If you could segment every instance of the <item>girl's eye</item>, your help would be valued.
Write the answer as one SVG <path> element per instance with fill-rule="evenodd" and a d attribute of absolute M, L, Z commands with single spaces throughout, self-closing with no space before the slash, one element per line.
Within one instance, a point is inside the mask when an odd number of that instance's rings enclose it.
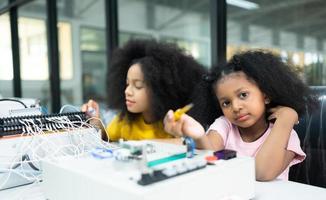
<path fill-rule="evenodd" d="M 138 89 L 142 89 L 144 87 L 143 84 L 135 84 L 135 88 Z"/>
<path fill-rule="evenodd" d="M 245 92 L 241 92 L 243 93 L 240 93 L 239 97 L 242 99 L 245 99 L 248 95 L 249 94 Z"/>
<path fill-rule="evenodd" d="M 230 103 L 229 101 L 225 101 L 221 103 L 221 106 L 223 107 L 227 107 L 231 104 Z"/>
<path fill-rule="evenodd" d="M 134 83 L 134 87 L 137 89 L 141 89 L 145 87 L 145 83 L 142 81 L 135 81 Z"/>

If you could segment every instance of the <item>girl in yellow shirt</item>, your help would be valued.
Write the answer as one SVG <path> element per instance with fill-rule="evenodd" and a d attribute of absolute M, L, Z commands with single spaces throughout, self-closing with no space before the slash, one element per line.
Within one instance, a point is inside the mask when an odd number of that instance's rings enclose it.
<path fill-rule="evenodd" d="M 166 139 L 173 137 L 164 131 L 162 120 L 169 109 L 175 110 L 191 102 L 192 92 L 205 72 L 205 68 L 195 61 L 193 57 L 187 55 L 184 51 L 173 44 L 165 43 L 160 43 L 153 40 L 132 40 L 125 45 L 114 52 L 111 64 L 108 71 L 108 83 L 107 87 L 108 99 L 108 108 L 118 110 L 119 113 L 106 128 L 107 138 L 113 142 L 121 138 L 127 140 L 158 139 Z M 94 100 L 90 100 L 82 106 L 82 111 L 86 112 L 91 109 L 94 110 L 93 116 L 99 117 L 99 105 Z"/>

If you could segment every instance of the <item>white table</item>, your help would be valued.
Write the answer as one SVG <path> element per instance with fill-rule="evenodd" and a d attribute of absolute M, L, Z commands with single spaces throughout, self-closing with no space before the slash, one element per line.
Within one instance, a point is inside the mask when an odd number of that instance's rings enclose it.
<path fill-rule="evenodd" d="M 41 189 L 41 185 L 40 187 L 39 183 L 34 183 L 32 184 L 26 185 L 9 189 L 4 190 L 0 191 L 0 199 L 3 200 L 44 200 L 46 199 Z"/>
<path fill-rule="evenodd" d="M 267 182 L 256 182 L 256 185 L 255 200 L 274 200 L 278 199 L 295 200 L 307 200 L 311 199 L 318 200 L 326 200 L 326 188 L 323 188 L 295 182 L 290 181 L 286 181 L 276 180 L 275 181 Z"/>
<path fill-rule="evenodd" d="M 317 187 L 290 181 L 284 181 L 276 180 L 271 182 L 256 182 L 256 195 L 254 200 L 268 200 L 283 199 L 292 200 L 290 199 L 297 200 L 307 200 L 311 199 L 318 200 L 326 200 L 326 188 Z M 33 185 L 28 185 L 6 190 L 0 191 L 0 199 L 9 200 L 46 200 L 42 192 L 41 188 L 39 184 L 31 184 Z"/>

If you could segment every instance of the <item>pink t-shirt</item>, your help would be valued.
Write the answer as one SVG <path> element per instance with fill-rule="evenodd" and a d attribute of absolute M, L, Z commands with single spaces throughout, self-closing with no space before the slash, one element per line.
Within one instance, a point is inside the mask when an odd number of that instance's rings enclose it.
<path fill-rule="evenodd" d="M 229 149 L 237 151 L 237 155 L 255 157 L 257 153 L 266 139 L 270 132 L 274 124 L 270 123 L 269 127 L 263 135 L 255 141 L 249 143 L 243 141 L 240 135 L 238 128 L 223 116 L 221 116 L 215 120 L 215 122 L 211 125 L 207 131 L 207 134 L 211 129 L 219 133 L 223 139 L 225 149 Z M 287 150 L 293 151 L 296 155 L 292 161 L 289 165 L 277 178 L 279 179 L 288 180 L 289 169 L 291 166 L 301 162 L 305 159 L 306 155 L 302 150 L 300 146 L 300 141 L 297 134 L 295 130 L 292 129 L 288 144 Z"/>

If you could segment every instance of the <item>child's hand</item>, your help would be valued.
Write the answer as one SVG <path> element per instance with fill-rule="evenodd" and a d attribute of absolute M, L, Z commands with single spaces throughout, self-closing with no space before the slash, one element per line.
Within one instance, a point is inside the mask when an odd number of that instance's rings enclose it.
<path fill-rule="evenodd" d="M 92 100 L 89 100 L 88 102 L 82 105 L 81 110 L 82 112 L 86 112 L 87 115 L 91 117 L 94 117 L 99 118 L 100 116 L 99 110 L 99 106 L 97 102 Z"/>
<path fill-rule="evenodd" d="M 293 109 L 289 107 L 283 106 L 279 106 L 269 109 L 270 114 L 271 113 L 268 118 L 268 120 L 279 119 L 281 119 L 283 121 L 288 121 L 294 124 L 297 124 L 298 122 L 298 116 L 297 112 Z"/>
<path fill-rule="evenodd" d="M 179 120 L 175 121 L 173 112 L 171 109 L 166 115 L 164 119 L 164 127 L 165 131 L 177 137 L 186 136 L 190 137 L 194 139 L 198 139 L 204 135 L 205 135 L 205 131 L 201 124 L 186 114 L 182 115 Z"/>

